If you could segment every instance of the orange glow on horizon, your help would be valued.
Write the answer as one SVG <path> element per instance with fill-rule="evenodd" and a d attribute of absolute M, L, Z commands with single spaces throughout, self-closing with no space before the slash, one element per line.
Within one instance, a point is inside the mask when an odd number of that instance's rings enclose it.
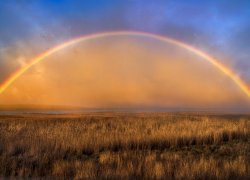
<path fill-rule="evenodd" d="M 1 94 L 17 79 L 30 68 L 34 65 L 45 59 L 47 57 L 65 48 L 83 41 L 86 41 L 104 37 L 115 36 L 127 35 L 136 36 L 143 36 L 155 39 L 172 44 L 185 49 L 201 57 L 205 60 L 210 63 L 220 71 L 224 74 L 228 76 L 247 96 L 248 97 L 250 97 L 250 89 L 246 83 L 242 80 L 230 69 L 216 60 L 216 59 L 201 51 L 187 44 L 181 42 L 177 40 L 162 36 L 144 32 L 123 31 L 120 31 L 116 32 L 108 32 L 89 35 L 84 36 L 68 41 L 48 50 L 34 58 L 26 65 L 15 72 L 0 85 L 0 94 Z"/>

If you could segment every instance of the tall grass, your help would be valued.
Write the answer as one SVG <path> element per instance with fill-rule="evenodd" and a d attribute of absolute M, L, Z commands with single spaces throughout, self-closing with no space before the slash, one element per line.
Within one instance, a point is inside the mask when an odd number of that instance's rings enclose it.
<path fill-rule="evenodd" d="M 87 178 L 142 178 L 197 179 L 216 178 L 222 179 L 233 178 L 250 178 L 250 172 L 249 168 L 250 162 L 250 116 L 214 116 L 187 114 L 158 114 L 154 113 L 150 114 L 119 114 L 105 113 L 103 114 L 69 115 L 57 116 L 42 115 L 0 116 L 0 176 L 39 177 L 56 177 L 60 178 L 64 177 Z"/>

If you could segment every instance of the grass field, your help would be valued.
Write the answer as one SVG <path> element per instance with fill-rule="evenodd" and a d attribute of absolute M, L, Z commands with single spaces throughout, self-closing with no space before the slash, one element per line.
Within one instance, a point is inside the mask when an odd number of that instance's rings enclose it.
<path fill-rule="evenodd" d="M 64 115 L 0 115 L 0 177 L 33 177 L 91 179 L 118 179 L 122 178 L 127 179 L 141 178 L 154 179 L 250 179 L 250 116 L 236 115 L 212 115 L 185 113 L 84 113 L 86 114 Z"/>

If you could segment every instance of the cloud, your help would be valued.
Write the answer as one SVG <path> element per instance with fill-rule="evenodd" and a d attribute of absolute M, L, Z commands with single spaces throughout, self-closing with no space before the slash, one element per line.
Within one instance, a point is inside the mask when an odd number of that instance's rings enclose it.
<path fill-rule="evenodd" d="M 239 2 L 233 1 L 211 1 L 207 2 L 203 1 L 138 1 L 97 1 L 93 0 L 89 1 L 64 1 L 60 3 L 56 1 L 41 1 L 31 0 L 29 1 L 7 1 L 1 2 L 0 9 L 0 82 L 4 81 L 8 76 L 18 68 L 34 57 L 47 49 L 67 40 L 81 35 L 107 31 L 124 30 L 137 30 L 150 32 L 172 37 L 185 42 L 207 52 L 229 66 L 246 81 L 250 83 L 250 76 L 249 72 L 250 63 L 249 59 L 250 57 L 249 19 L 250 15 L 249 8 L 249 1 L 243 1 Z"/>
<path fill-rule="evenodd" d="M 128 37 L 115 37 L 105 38 L 79 44 L 59 52 L 46 59 L 32 68 L 22 76 L 9 88 L 5 92 L 1 97 L 0 102 L 8 104 L 69 105 L 93 108 L 114 108 L 118 107 L 125 108 L 189 108 L 237 108 L 243 108 L 247 107 L 246 97 L 233 82 L 232 80 L 216 69 L 210 64 L 195 55 L 177 47 L 151 39 L 138 37 L 134 38 Z"/>

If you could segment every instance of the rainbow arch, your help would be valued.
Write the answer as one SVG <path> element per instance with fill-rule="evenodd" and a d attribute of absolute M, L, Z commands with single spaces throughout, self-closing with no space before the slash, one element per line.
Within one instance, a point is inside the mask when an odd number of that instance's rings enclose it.
<path fill-rule="evenodd" d="M 34 65 L 45 59 L 47 57 L 65 48 L 83 41 L 86 41 L 99 38 L 111 36 L 118 36 L 125 35 L 138 36 L 142 36 L 156 39 L 165 42 L 172 44 L 185 49 L 201 57 L 205 60 L 213 65 L 213 66 L 226 75 L 247 95 L 250 99 L 250 89 L 247 84 L 236 75 L 232 70 L 221 63 L 216 59 L 207 54 L 206 53 L 180 41 L 167 37 L 150 33 L 145 32 L 129 31 L 117 31 L 113 32 L 110 32 L 98 33 L 79 37 L 63 43 L 59 45 L 49 49 L 41 54 L 37 56 L 33 59 L 28 64 L 21 68 L 16 71 L 12 74 L 1 84 L 0 85 L 0 94 L 2 94 L 13 82 L 30 68 Z"/>

